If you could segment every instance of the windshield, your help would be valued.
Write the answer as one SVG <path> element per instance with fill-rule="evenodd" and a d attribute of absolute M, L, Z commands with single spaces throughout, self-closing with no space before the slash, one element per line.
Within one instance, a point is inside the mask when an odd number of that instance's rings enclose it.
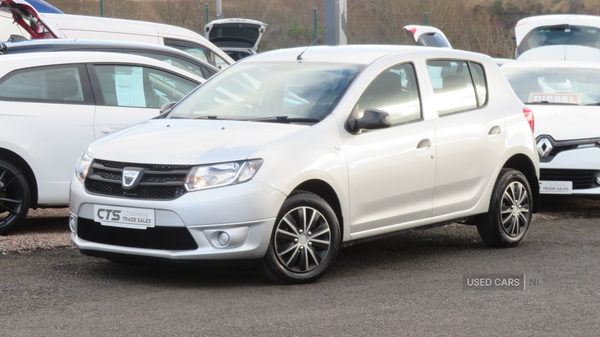
<path fill-rule="evenodd" d="M 218 119 L 267 120 L 271 119 L 284 120 L 321 120 L 330 113 L 346 90 L 363 67 L 355 65 L 339 64 L 321 64 L 293 62 L 277 63 L 268 63 L 242 62 L 220 73 L 201 87 L 175 107 L 169 118 L 207 118 Z"/>
<path fill-rule="evenodd" d="M 523 103 L 544 104 L 598 105 L 600 105 L 600 70 L 594 69 L 552 68 L 501 68 L 516 94 Z"/>
<path fill-rule="evenodd" d="M 536 28 L 529 32 L 523 39 L 518 48 L 518 54 L 521 55 L 526 51 L 533 48 L 551 45 L 574 45 L 587 46 L 596 48 L 600 48 L 600 29 L 595 27 L 567 25 L 546 26 Z"/>

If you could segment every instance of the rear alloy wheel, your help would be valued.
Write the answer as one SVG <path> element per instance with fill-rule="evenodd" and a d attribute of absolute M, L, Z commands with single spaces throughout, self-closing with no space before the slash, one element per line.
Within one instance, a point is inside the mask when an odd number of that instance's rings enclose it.
<path fill-rule="evenodd" d="M 486 221 L 477 226 L 479 234 L 484 242 L 491 247 L 514 247 L 520 243 L 526 235 L 530 225 L 532 217 L 532 195 L 530 187 L 526 177 L 521 172 L 511 169 L 503 169 L 500 174 L 495 186 L 491 200 L 489 211 L 486 217 Z"/>
<path fill-rule="evenodd" d="M 0 235 L 5 235 L 13 230 L 23 221 L 27 214 L 30 204 L 30 193 L 27 181 L 23 174 L 14 166 L 7 162 L 0 160 Z"/>
<path fill-rule="evenodd" d="M 298 192 L 290 196 L 284 203 L 277 218 L 267 253 L 259 266 L 262 272 L 269 278 L 277 282 L 298 284 L 312 282 L 320 278 L 335 260 L 340 250 L 341 238 L 338 220 L 332 208 L 321 198 L 313 193 L 305 192 Z"/>

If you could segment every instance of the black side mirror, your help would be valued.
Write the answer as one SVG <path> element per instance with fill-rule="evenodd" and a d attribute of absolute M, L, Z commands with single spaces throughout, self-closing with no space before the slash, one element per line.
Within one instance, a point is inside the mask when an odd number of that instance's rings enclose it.
<path fill-rule="evenodd" d="M 167 103 L 162 106 L 159 113 L 162 114 L 166 112 L 172 108 L 178 101 L 174 101 Z"/>
<path fill-rule="evenodd" d="M 354 133 L 358 133 L 362 129 L 370 130 L 386 128 L 390 127 L 391 125 L 389 113 L 385 111 L 377 109 L 368 108 L 364 110 L 363 117 L 358 119 L 351 117 L 349 118 L 347 123 L 348 131 Z"/>

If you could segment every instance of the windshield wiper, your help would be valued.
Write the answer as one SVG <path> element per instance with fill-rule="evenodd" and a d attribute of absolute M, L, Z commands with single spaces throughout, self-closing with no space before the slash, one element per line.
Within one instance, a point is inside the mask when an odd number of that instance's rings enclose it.
<path fill-rule="evenodd" d="M 534 105 L 550 104 L 555 105 L 571 105 L 578 106 L 578 104 L 569 103 L 557 102 L 541 101 L 538 101 L 534 102 L 528 102 L 523 104 Z"/>
<path fill-rule="evenodd" d="M 194 117 L 194 119 L 219 119 L 218 116 L 212 115 L 202 115 L 204 116 Z"/>
<path fill-rule="evenodd" d="M 317 123 L 321 121 L 321 120 L 317 118 L 299 117 L 279 116 L 274 116 L 272 117 L 265 117 L 253 119 L 248 120 L 251 121 L 266 122 L 283 123 Z"/>
<path fill-rule="evenodd" d="M 583 106 L 599 106 L 600 104 L 600 102 L 595 102 L 597 103 L 591 103 L 583 104 Z"/>

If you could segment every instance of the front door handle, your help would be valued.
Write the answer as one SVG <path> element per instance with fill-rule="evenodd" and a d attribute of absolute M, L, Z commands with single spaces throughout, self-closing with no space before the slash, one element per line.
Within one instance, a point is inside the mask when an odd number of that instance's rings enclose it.
<path fill-rule="evenodd" d="M 430 139 L 424 139 L 420 141 L 417 146 L 417 149 L 428 148 L 431 146 L 431 142 Z"/>
<path fill-rule="evenodd" d="M 488 135 L 492 136 L 490 135 L 496 135 L 501 133 L 501 128 L 499 126 L 495 126 L 491 128 L 488 134 Z"/>
<path fill-rule="evenodd" d="M 122 128 L 114 127 L 103 127 L 105 128 L 101 128 L 101 132 L 106 134 L 114 132 L 119 130 Z"/>

